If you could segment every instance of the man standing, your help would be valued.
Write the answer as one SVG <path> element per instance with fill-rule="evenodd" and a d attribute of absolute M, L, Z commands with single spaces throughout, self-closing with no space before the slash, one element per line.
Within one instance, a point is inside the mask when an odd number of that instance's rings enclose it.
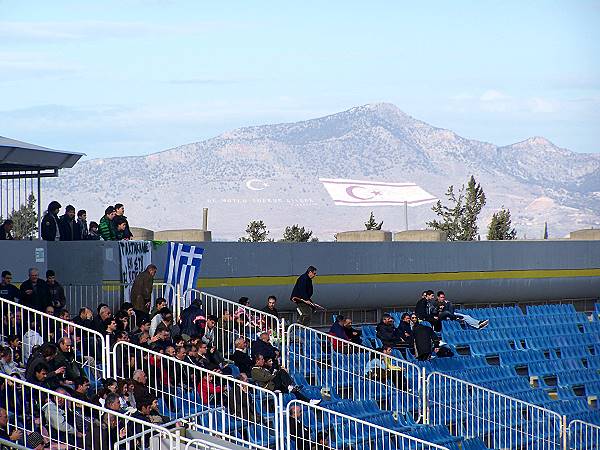
<path fill-rule="evenodd" d="M 312 280 L 317 274 L 317 269 L 313 266 L 309 266 L 306 272 L 297 279 L 290 298 L 297 306 L 297 310 L 300 316 L 298 322 L 300 324 L 304 326 L 308 326 L 310 325 L 313 313 L 317 306 L 311 299 L 313 294 L 313 287 Z"/>
<path fill-rule="evenodd" d="M 10 219 L 6 219 L 0 227 L 0 240 L 13 240 L 14 238 L 11 233 L 13 226 L 13 221 Z"/>
<path fill-rule="evenodd" d="M 60 217 L 60 241 L 70 241 L 79 240 L 79 236 L 80 234 L 78 226 L 75 220 L 75 208 L 71 205 L 67 205 L 65 209 L 65 214 Z"/>
<path fill-rule="evenodd" d="M 41 224 L 41 231 L 42 239 L 48 241 L 57 241 L 61 239 L 58 213 L 60 211 L 61 205 L 56 201 L 52 201 L 48 206 L 47 212 L 43 218 Z"/>
<path fill-rule="evenodd" d="M 276 306 L 277 298 L 273 295 L 272 295 L 268 297 L 266 306 L 262 309 L 262 311 L 272 315 L 278 318 L 279 318 L 279 314 L 277 309 Z"/>
<path fill-rule="evenodd" d="M 37 268 L 29 268 L 29 278 L 20 285 L 20 296 L 21 304 L 37 310 L 43 312 L 50 303 L 50 294 L 45 281 L 39 279 L 39 272 Z"/>
<path fill-rule="evenodd" d="M 130 230 L 127 218 L 124 214 L 125 209 L 123 204 L 118 203 L 114 206 L 116 217 L 114 218 L 121 217 L 125 220 L 125 227 L 123 231 L 117 234 L 118 240 L 129 240 L 133 238 L 133 236 Z"/>
<path fill-rule="evenodd" d="M 19 291 L 17 287 L 11 283 L 12 279 L 12 273 L 6 270 L 1 273 L 2 278 L 0 282 L 0 297 L 11 301 L 15 301 L 19 296 Z"/>
<path fill-rule="evenodd" d="M 154 277 L 157 271 L 157 267 L 153 264 L 149 264 L 143 272 L 139 273 L 134 281 L 130 294 L 130 302 L 132 303 L 135 310 L 144 312 L 147 314 L 149 313 L 153 287 Z"/>
<path fill-rule="evenodd" d="M 77 224 L 79 233 L 78 240 L 88 240 L 89 230 L 88 232 L 87 218 L 87 214 L 85 210 L 79 210 L 77 213 Z"/>
<path fill-rule="evenodd" d="M 110 206 L 105 209 L 105 215 L 101 219 L 99 225 L 98 231 L 101 237 L 106 241 L 113 241 L 117 239 L 117 234 L 116 229 L 113 223 L 113 220 L 116 214 L 114 208 L 115 207 Z"/>
<path fill-rule="evenodd" d="M 56 276 L 54 270 L 46 270 L 46 283 L 50 296 L 50 304 L 54 307 L 57 312 L 65 307 L 66 303 L 66 299 L 64 289 L 62 285 L 56 281 Z"/>

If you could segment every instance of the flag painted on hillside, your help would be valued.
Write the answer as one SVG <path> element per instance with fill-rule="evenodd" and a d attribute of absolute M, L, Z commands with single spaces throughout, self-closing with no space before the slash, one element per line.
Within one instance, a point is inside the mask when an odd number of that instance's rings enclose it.
<path fill-rule="evenodd" d="M 164 279 L 167 284 L 177 288 L 178 284 L 182 295 L 188 289 L 195 288 L 199 273 L 202 261 L 204 248 L 192 245 L 172 242 L 169 242 L 167 260 Z M 169 286 L 165 292 L 165 297 L 169 302 L 170 305 L 174 305 L 175 294 Z"/>
<path fill-rule="evenodd" d="M 332 179 L 320 178 L 320 180 L 336 205 L 345 206 L 387 206 L 402 205 L 405 203 L 409 206 L 416 206 L 436 201 L 438 199 L 414 183 L 397 183 L 341 179 Z"/>

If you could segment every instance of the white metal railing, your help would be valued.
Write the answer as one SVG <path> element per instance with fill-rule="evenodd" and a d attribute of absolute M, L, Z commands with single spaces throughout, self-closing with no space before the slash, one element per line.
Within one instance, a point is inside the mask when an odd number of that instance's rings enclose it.
<path fill-rule="evenodd" d="M 287 405 L 286 412 L 286 449 L 292 449 L 292 442 L 297 450 L 322 449 L 344 449 L 348 448 L 370 450 L 392 450 L 409 449 L 413 450 L 448 449 L 441 445 L 437 445 L 403 433 L 399 430 L 406 429 L 401 423 L 396 421 L 390 414 L 386 417 L 379 416 L 377 424 L 356 418 L 349 415 L 294 400 Z"/>
<path fill-rule="evenodd" d="M 410 417 L 415 421 L 420 421 L 422 408 L 422 396 L 424 381 L 423 371 L 416 365 L 399 358 L 356 344 L 298 324 L 288 326 L 287 337 L 286 363 L 291 373 L 299 374 L 311 385 L 335 391 L 331 393 L 344 399 L 375 400 L 381 409 Z"/>
<path fill-rule="evenodd" d="M 136 446 L 132 445 L 119 448 L 148 448 L 152 442 L 153 449 L 165 450 L 172 449 L 175 441 L 172 434 L 164 427 L 127 415 L 107 410 L 86 402 L 74 399 L 65 392 L 55 392 L 0 373 L 0 380 L 4 386 L 0 396 L 8 415 L 8 425 L 11 430 L 20 430 L 24 442 L 32 438 L 31 433 L 40 433 L 53 449 L 83 450 L 87 449 L 102 450 L 112 450 L 118 441 L 142 432 L 145 433 L 142 442 L 136 441 Z"/>
<path fill-rule="evenodd" d="M 272 448 L 280 449 L 280 440 L 282 397 L 274 392 L 220 373 L 204 369 L 193 364 L 126 342 L 117 342 L 112 351 L 112 364 L 115 380 L 131 378 L 136 370 L 143 370 L 147 378 L 147 390 L 158 398 L 160 408 L 163 414 L 173 419 L 186 417 L 208 409 L 223 407 L 221 415 L 217 415 L 212 423 L 197 423 L 197 429 L 201 431 L 214 432 L 229 436 L 233 443 L 238 443 L 260 450 Z"/>
<path fill-rule="evenodd" d="M 428 425 L 445 425 L 453 435 L 468 438 L 476 437 L 481 439 L 488 448 L 505 448 L 516 449 L 535 448 L 541 450 L 562 450 L 566 437 L 564 417 L 555 412 L 438 372 L 433 372 L 427 376 L 427 406 L 426 417 Z"/>
<path fill-rule="evenodd" d="M 0 335 L 5 343 L 11 335 L 18 337 L 22 344 L 22 360 L 21 364 L 25 364 L 34 347 L 48 342 L 57 343 L 59 339 L 66 337 L 70 338 L 76 362 L 82 366 L 90 378 L 97 379 L 106 376 L 107 364 L 107 349 L 104 337 L 98 332 L 73 323 L 2 298 L 0 298 L 0 312 L 2 319 L 0 326 Z"/>
<path fill-rule="evenodd" d="M 226 354 L 233 351 L 235 339 L 242 337 L 251 342 L 257 339 L 259 331 L 269 331 L 271 335 L 271 340 L 274 345 L 281 347 L 284 334 L 284 322 L 273 315 L 255 308 L 241 305 L 232 301 L 194 289 L 187 289 L 183 295 L 182 308 L 188 307 L 194 300 L 199 300 L 206 315 L 214 315 L 220 320 L 216 331 L 217 335 L 216 339 L 221 345 L 222 351 Z"/>
<path fill-rule="evenodd" d="M 594 450 L 600 449 L 600 426 L 581 421 L 582 420 L 574 420 L 569 423 L 568 428 L 568 449 L 573 450 Z"/>
<path fill-rule="evenodd" d="M 67 307 L 74 316 L 83 307 L 87 307 L 95 311 L 98 304 L 103 303 L 108 305 L 114 314 L 118 311 L 125 300 L 125 288 L 133 286 L 131 284 L 115 283 L 105 283 L 101 284 L 71 284 L 63 285 L 65 293 Z M 174 287 L 166 283 L 154 283 L 152 295 L 151 308 L 153 307 L 157 298 L 168 298 L 166 295 L 168 289 L 178 292 Z M 177 310 L 177 302 L 178 296 L 176 293 L 174 304 L 170 305 L 174 312 Z"/>

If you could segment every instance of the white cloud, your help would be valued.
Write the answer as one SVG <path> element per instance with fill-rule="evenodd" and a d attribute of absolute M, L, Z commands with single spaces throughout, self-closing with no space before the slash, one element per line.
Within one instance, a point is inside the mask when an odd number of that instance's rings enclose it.
<path fill-rule="evenodd" d="M 526 103 L 530 111 L 534 113 L 552 113 L 556 112 L 560 110 L 560 102 L 550 99 L 543 98 L 537 97 L 533 97 L 535 98 L 527 99 Z"/>
<path fill-rule="evenodd" d="M 75 64 L 65 61 L 53 56 L 38 52 L 4 52 L 0 51 L 0 82 L 13 81 L 17 81 L 26 78 L 34 77 L 38 79 L 42 77 L 53 77 L 76 72 L 82 68 Z"/>
<path fill-rule="evenodd" d="M 479 98 L 482 102 L 490 102 L 505 101 L 510 100 L 510 96 L 506 95 L 498 90 L 495 90 L 491 89 L 493 90 L 488 90 L 483 93 Z"/>
<path fill-rule="evenodd" d="M 251 25 L 246 23 L 224 22 L 199 22 L 182 25 L 172 26 L 161 24 L 134 22 L 90 21 L 60 22 L 13 22 L 5 21 L 0 23 L 0 40 L 35 41 L 64 40 L 98 39 L 132 37 L 161 36 L 186 35 L 197 34 L 209 31 L 245 27 Z"/>

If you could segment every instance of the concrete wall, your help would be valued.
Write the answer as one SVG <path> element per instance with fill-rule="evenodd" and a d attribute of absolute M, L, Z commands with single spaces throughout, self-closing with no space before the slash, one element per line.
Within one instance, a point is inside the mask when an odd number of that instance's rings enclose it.
<path fill-rule="evenodd" d="M 392 242 L 392 233 L 388 231 L 376 230 L 362 230 L 360 231 L 352 231 L 340 232 L 335 235 L 337 242 Z"/>
<path fill-rule="evenodd" d="M 576 231 L 570 233 L 570 239 L 577 240 L 600 240 L 600 229 L 585 229 Z"/>
<path fill-rule="evenodd" d="M 236 299 L 243 295 L 250 297 L 255 303 L 262 303 L 271 293 L 279 298 L 281 309 L 290 309 L 289 296 L 294 280 L 312 264 L 318 268 L 315 290 L 315 300 L 329 307 L 366 308 L 414 304 L 423 289 L 445 290 L 451 299 L 462 302 L 474 302 L 598 297 L 600 290 L 600 241 L 562 241 L 409 242 L 342 243 L 338 242 L 296 243 L 259 243 L 213 242 L 198 243 L 206 250 L 198 287 L 224 297 Z M 0 265 L 14 272 L 16 280 L 25 280 L 28 266 L 36 265 L 42 273 L 48 267 L 54 269 L 62 283 L 93 284 L 119 279 L 119 256 L 117 243 L 100 241 L 47 243 L 35 241 L 0 242 Z M 153 248 L 153 261 L 159 268 L 158 277 L 162 277 L 166 262 L 167 244 Z M 45 249 L 45 262 L 35 263 L 35 248 Z"/>
<path fill-rule="evenodd" d="M 211 231 L 200 230 L 196 229 L 187 229 L 185 230 L 168 230 L 158 231 L 154 232 L 154 239 L 159 240 L 166 241 L 189 242 L 204 242 L 211 241 Z"/>
<path fill-rule="evenodd" d="M 432 230 L 409 230 L 398 232 L 394 234 L 394 241 L 414 241 L 418 242 L 427 241 L 447 241 L 447 233 L 442 231 Z"/>
<path fill-rule="evenodd" d="M 47 246 L 45 241 L 0 241 L 0 272 L 4 270 L 9 270 L 13 275 L 13 282 L 18 283 L 28 278 L 28 268 L 35 267 L 39 269 L 41 276 L 45 276 L 45 273 L 48 267 L 48 255 Z M 36 248 L 38 257 L 36 262 Z"/>

